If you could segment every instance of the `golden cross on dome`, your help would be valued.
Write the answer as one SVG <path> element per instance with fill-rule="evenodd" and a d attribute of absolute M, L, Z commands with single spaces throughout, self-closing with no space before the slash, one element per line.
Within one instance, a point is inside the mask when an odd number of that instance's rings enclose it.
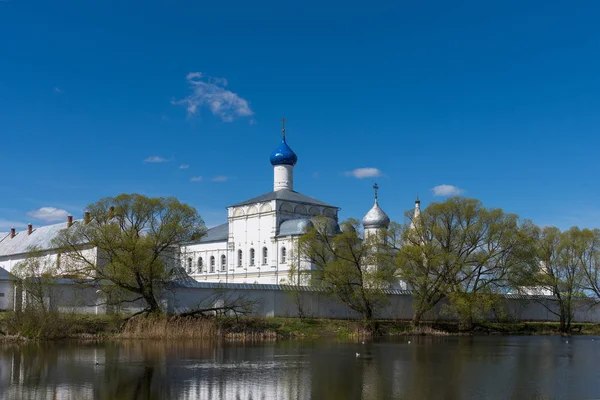
<path fill-rule="evenodd" d="M 375 199 L 377 202 L 378 196 L 378 190 L 379 188 L 377 184 L 378 183 L 374 183 L 373 187 L 375 195 Z"/>

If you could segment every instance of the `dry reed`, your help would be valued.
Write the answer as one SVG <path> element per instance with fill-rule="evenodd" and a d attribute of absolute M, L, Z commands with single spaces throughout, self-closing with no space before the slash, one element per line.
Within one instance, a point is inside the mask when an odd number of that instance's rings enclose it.
<path fill-rule="evenodd" d="M 234 340 L 273 340 L 278 338 L 278 334 L 274 330 L 267 329 L 259 324 L 245 323 L 233 323 L 229 319 L 185 317 L 155 317 L 141 318 L 133 318 L 127 322 L 119 336 L 128 339 L 136 338 L 151 339 L 204 339 L 208 338 Z"/>

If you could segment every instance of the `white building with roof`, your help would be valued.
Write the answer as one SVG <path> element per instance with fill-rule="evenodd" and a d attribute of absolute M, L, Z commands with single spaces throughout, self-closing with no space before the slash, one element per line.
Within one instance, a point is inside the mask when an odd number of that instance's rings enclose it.
<path fill-rule="evenodd" d="M 276 284 L 290 281 L 290 270 L 309 269 L 311 265 L 299 259 L 297 249 L 299 236 L 312 226 L 315 217 L 328 218 L 333 233 L 339 232 L 337 207 L 295 191 L 293 174 L 298 158 L 287 143 L 284 129 L 281 143 L 271 155 L 270 159 L 274 172 L 273 190 L 259 196 L 228 206 L 228 222 L 208 230 L 205 236 L 196 242 L 187 243 L 181 246 L 181 254 L 187 273 L 199 281 L 208 281 Z"/>

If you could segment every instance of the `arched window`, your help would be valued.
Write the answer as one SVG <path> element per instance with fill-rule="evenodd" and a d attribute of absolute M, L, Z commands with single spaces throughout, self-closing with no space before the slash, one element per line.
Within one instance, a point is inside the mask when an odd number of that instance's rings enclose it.
<path fill-rule="evenodd" d="M 202 273 L 203 271 L 203 258 L 201 257 L 199 257 L 198 262 L 198 273 Z"/>
<path fill-rule="evenodd" d="M 188 273 L 192 273 L 192 258 L 188 258 L 187 261 L 187 271 Z"/>
<path fill-rule="evenodd" d="M 267 247 L 263 247 L 262 252 L 262 263 L 263 265 L 267 265 L 268 263 L 268 251 Z"/>
<path fill-rule="evenodd" d="M 227 256 L 223 255 L 221 257 L 221 271 L 226 271 L 226 257 Z"/>
<path fill-rule="evenodd" d="M 238 267 L 242 267 L 243 255 L 243 254 L 242 250 L 238 250 Z"/>
<path fill-rule="evenodd" d="M 255 251 L 252 247 L 250 250 L 250 258 L 249 262 L 250 266 L 254 266 L 255 264 Z"/>
<path fill-rule="evenodd" d="M 215 258 L 216 257 L 212 256 L 210 258 L 210 272 L 213 273 L 215 272 Z"/>
<path fill-rule="evenodd" d="M 281 250 L 281 263 L 286 263 L 287 256 L 287 252 L 286 247 L 282 247 Z"/>

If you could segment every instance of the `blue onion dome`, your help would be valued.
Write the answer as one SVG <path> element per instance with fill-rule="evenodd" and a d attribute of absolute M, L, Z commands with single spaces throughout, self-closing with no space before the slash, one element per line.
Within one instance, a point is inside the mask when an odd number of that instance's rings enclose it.
<path fill-rule="evenodd" d="M 296 164 L 298 159 L 296 155 L 289 146 L 288 146 L 284 137 L 281 143 L 277 148 L 270 156 L 270 161 L 273 166 L 282 165 L 289 165 L 293 166 Z"/>
<path fill-rule="evenodd" d="M 374 205 L 364 217 L 362 221 L 364 228 L 386 228 L 390 225 L 390 220 L 386 213 L 379 207 L 377 200 L 376 200 Z"/>

